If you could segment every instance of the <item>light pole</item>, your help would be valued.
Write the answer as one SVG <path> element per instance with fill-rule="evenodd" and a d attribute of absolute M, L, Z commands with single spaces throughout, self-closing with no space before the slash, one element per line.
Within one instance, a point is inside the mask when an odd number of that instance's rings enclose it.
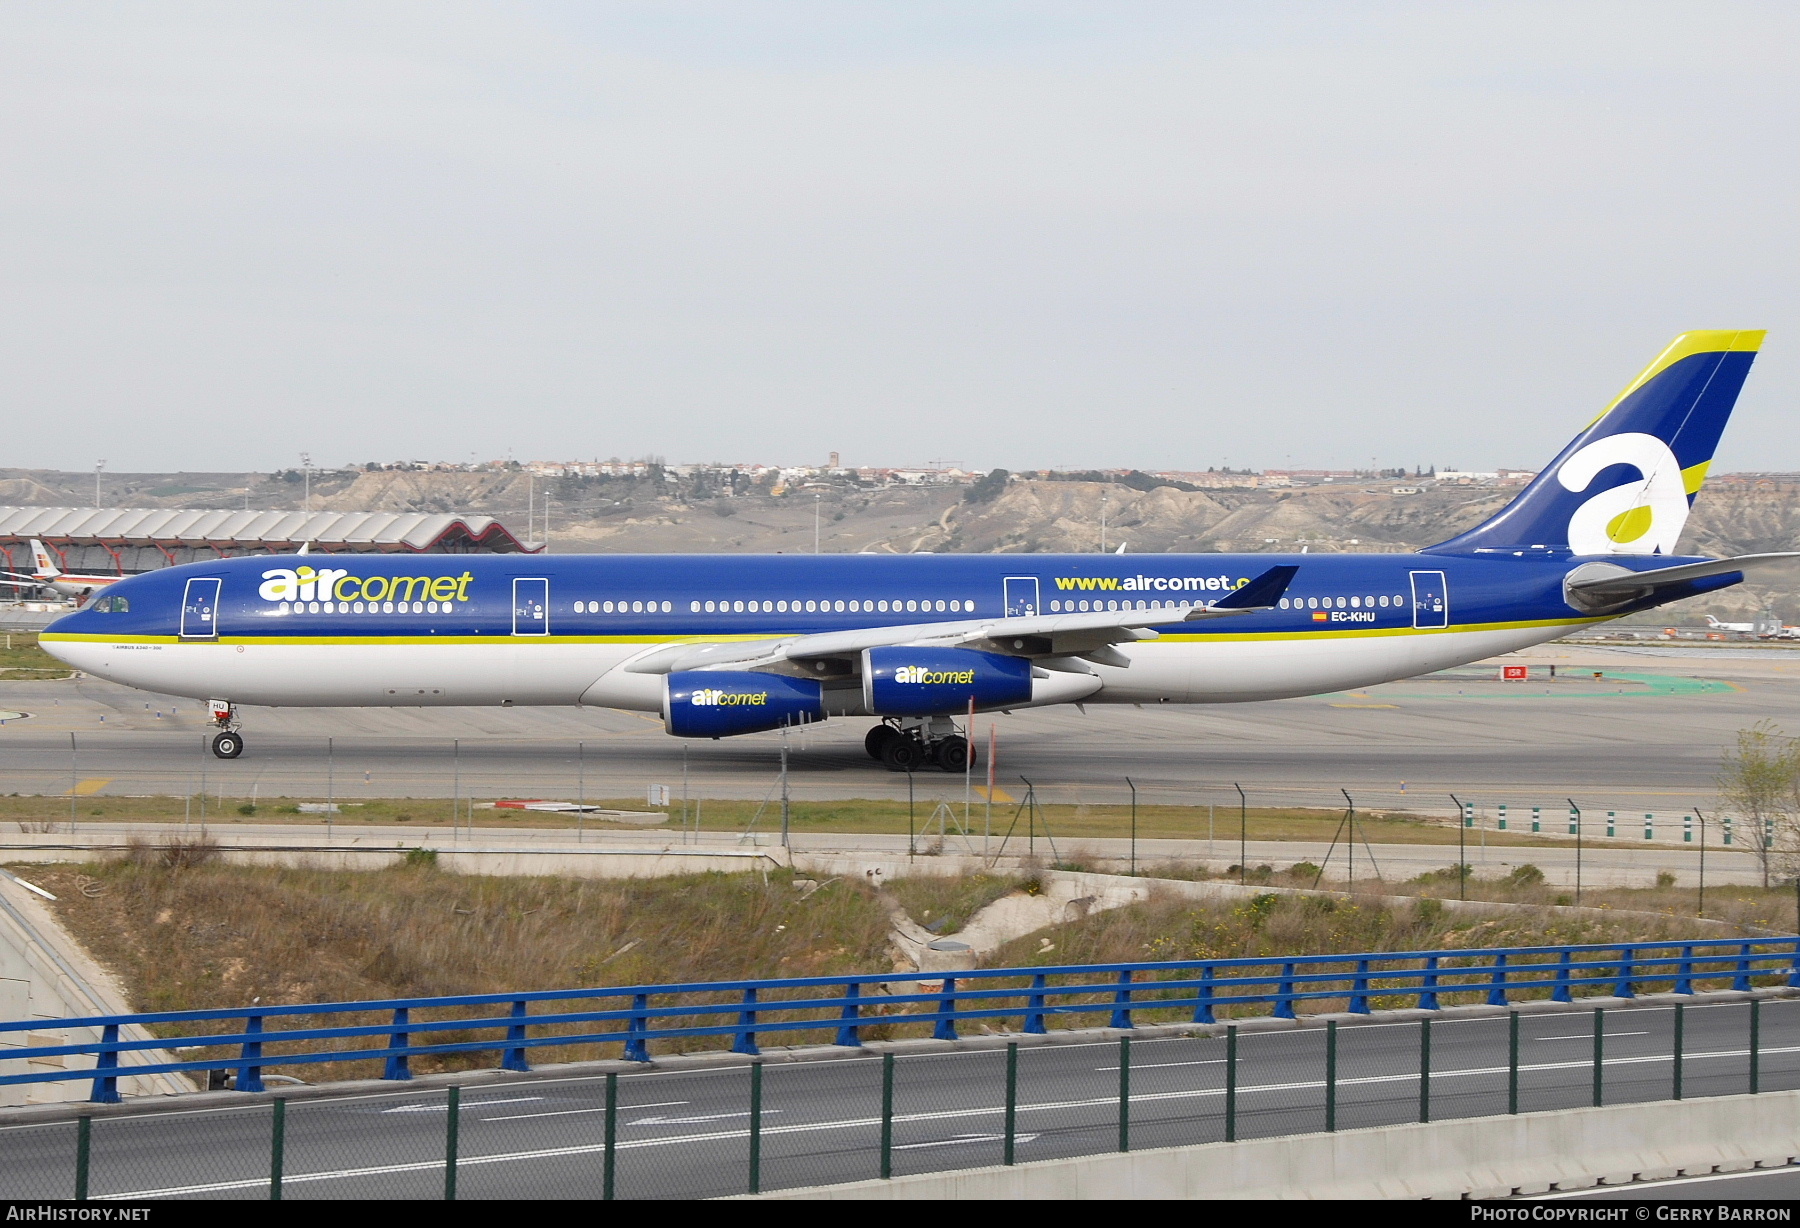
<path fill-rule="evenodd" d="M 1575 903 L 1576 907 L 1581 907 L 1582 885 L 1582 818 L 1580 809 L 1570 797 L 1569 802 L 1571 813 L 1574 817 L 1574 823 L 1576 838 L 1576 864 Z"/>
<path fill-rule="evenodd" d="M 1100 553 L 1105 554 L 1107 549 L 1106 528 L 1107 494 L 1103 491 L 1100 497 Z"/>
<path fill-rule="evenodd" d="M 1244 885 L 1247 881 L 1247 804 L 1244 792 L 1239 784 L 1234 781 L 1234 786 L 1240 797 L 1240 885 Z"/>
<path fill-rule="evenodd" d="M 103 468 L 107 462 L 104 458 L 97 461 L 95 468 L 95 498 L 94 505 L 97 510 L 101 507 L 101 476 Z"/>
<path fill-rule="evenodd" d="M 822 494 L 815 492 L 815 536 L 814 551 L 815 555 L 820 554 L 821 526 L 821 512 Z"/>
<path fill-rule="evenodd" d="M 1459 835 L 1459 858 L 1456 871 L 1459 889 L 1459 900 L 1466 899 L 1466 882 L 1468 867 L 1466 862 L 1465 807 L 1454 794 L 1450 794 L 1457 810 L 1456 822 Z"/>
<path fill-rule="evenodd" d="M 310 512 L 310 486 L 311 460 L 309 452 L 301 452 L 300 457 L 303 469 L 304 493 L 304 510 Z"/>

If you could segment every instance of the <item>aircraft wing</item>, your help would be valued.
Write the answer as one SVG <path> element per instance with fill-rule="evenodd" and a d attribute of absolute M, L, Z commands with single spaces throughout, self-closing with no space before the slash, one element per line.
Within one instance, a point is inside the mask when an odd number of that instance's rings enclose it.
<path fill-rule="evenodd" d="M 1129 661 L 1109 648 L 1111 644 L 1158 638 L 1156 627 L 1245 614 L 1275 606 L 1299 568 L 1286 564 L 1270 569 L 1220 601 L 1187 609 L 1176 607 L 976 619 L 847 630 L 769 640 L 674 645 L 648 653 L 623 667 L 630 672 L 654 674 L 708 668 L 779 669 L 783 663 L 850 657 L 870 648 L 906 645 L 964 647 L 1007 655 L 1042 656 L 1083 656 L 1104 664 L 1123 665 Z"/>
<path fill-rule="evenodd" d="M 1571 579 L 1566 583 L 1569 589 L 1583 593 L 1599 595 L 1641 592 L 1665 585 L 1736 572 L 1776 563 L 1800 560 L 1800 552 L 1780 552 L 1740 556 L 1642 571 L 1619 570 L 1610 574 Z"/>

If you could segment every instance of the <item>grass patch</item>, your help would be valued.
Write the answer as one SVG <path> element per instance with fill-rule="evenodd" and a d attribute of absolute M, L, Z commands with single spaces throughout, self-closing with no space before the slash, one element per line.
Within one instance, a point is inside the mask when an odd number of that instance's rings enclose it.
<path fill-rule="evenodd" d="M 886 884 L 886 889 L 898 899 L 912 919 L 934 933 L 949 935 L 961 930 L 973 915 L 989 904 L 1024 886 L 1026 881 L 1018 876 L 1000 874 L 977 873 L 963 876 L 924 876 L 895 879 Z"/>
<path fill-rule="evenodd" d="M 1393 906 L 1375 897 L 1296 896 L 1271 892 L 1237 904 L 1198 905 L 1190 901 L 1165 899 L 1116 909 L 1046 929 L 1007 944 L 985 962 L 990 968 L 1268 957 L 1270 964 L 1231 975 L 1279 975 L 1281 959 L 1288 956 L 1411 950 L 1502 948 L 1732 937 L 1716 927 L 1679 915 L 1608 915 L 1608 910 L 1578 916 L 1534 911 L 1501 918 L 1458 916 L 1433 895 Z M 1416 992 L 1381 994 L 1402 984 L 1378 975 L 1400 966 L 1374 964 L 1371 1006 L 1380 1009 L 1415 1005 Z M 1191 1017 L 1191 1007 L 1158 1011 L 1153 1005 L 1157 992 L 1147 978 L 1138 997 L 1148 1003 L 1138 1022 L 1183 1022 Z M 1327 1013 L 1348 1010 L 1348 994 L 1296 1004 L 1300 1013 Z M 1725 988 L 1731 984 L 1730 960 L 1724 960 L 1716 977 L 1696 977 L 1696 988 Z M 1485 1002 L 1485 993 L 1441 991 L 1442 1006 Z M 1656 893 L 1610 892 L 1612 910 L 1652 902 L 1632 897 Z M 1264 1015 L 1270 1008 L 1262 1005 L 1218 1009 L 1219 1018 Z M 1104 1019 L 1096 1015 L 1068 1015 L 1060 1026 L 1091 1026 Z M 1548 998 L 1548 987 L 1513 991 L 1514 1001 Z M 1539 891 L 1536 885 L 1491 884 L 1496 893 Z M 1586 992 L 1611 993 L 1614 981 L 1604 978 Z M 1514 968 L 1553 960 L 1513 957 Z M 1785 984 L 1784 976 L 1756 977 L 1758 984 Z M 1442 964 L 1446 974 L 1459 963 L 1452 957 Z M 1097 1005 L 1111 1000 L 1103 993 L 1090 999 Z M 1670 988 L 1664 981 L 1639 990 Z"/>
<path fill-rule="evenodd" d="M 144 855 L 85 866 L 33 867 L 32 879 L 59 897 L 55 908 L 74 934 L 125 983 L 135 1010 L 152 1011 L 458 994 L 863 972 L 890 967 L 886 915 L 871 887 L 844 880 L 800 898 L 787 871 L 623 881 L 458 876 L 441 873 L 425 858 L 378 872 L 322 871 L 227 865 L 186 852 L 172 858 L 146 849 Z M 415 1059 L 420 1071 L 494 1067 L 496 1052 Z M 535 1049 L 534 1063 L 618 1055 L 618 1044 Z M 300 1078 L 326 1080 L 377 1076 L 378 1063 L 295 1069 Z M 727 1047 L 730 1037 L 688 1043 L 688 1049 Z M 169 1027 L 160 1033 L 172 1038 L 195 1031 Z M 436 1018 L 470 1017 L 451 1010 Z"/>
<path fill-rule="evenodd" d="M 67 664 L 54 658 L 39 646 L 37 633 L 33 632 L 0 633 L 0 680 L 62 679 L 73 675 Z"/>
<path fill-rule="evenodd" d="M 324 816 L 298 813 L 299 802 L 324 802 L 324 797 L 259 796 L 250 814 L 248 797 L 95 796 L 93 814 L 115 820 L 166 820 L 203 816 L 216 823 L 281 823 L 323 825 Z M 875 799 L 794 800 L 789 811 L 792 832 L 906 834 L 910 825 L 907 802 Z M 1131 831 L 1129 806 L 1070 804 L 1042 806 L 1036 844 L 1040 852 L 1047 848 L 1044 826 L 1058 843 L 1094 837 L 1124 838 Z M 1204 839 L 1213 831 L 1224 855 L 1239 833 L 1234 812 L 1228 825 L 1222 812 L 1211 826 L 1206 806 L 1139 806 L 1138 833 L 1142 839 Z M 423 827 L 450 827 L 452 802 L 450 798 L 388 798 L 349 803 L 340 797 L 336 826 L 406 823 Z M 1330 840 L 1342 811 L 1267 807 L 1248 811 L 1249 840 Z M 1457 845 L 1454 822 L 1400 814 L 1361 816 L 1358 834 L 1373 843 Z M 706 799 L 699 807 L 700 830 L 772 833 L 779 829 L 779 808 L 747 799 Z M 622 830 L 602 817 L 477 808 L 472 820 L 475 827 L 500 828 Z M 0 823 L 66 818 L 66 798 L 0 796 Z M 1567 846 L 1567 842 L 1524 833 L 1486 833 L 1487 846 Z M 939 837 L 921 831 L 934 803 L 922 802 L 913 809 L 912 824 L 922 847 L 939 843 Z M 1012 806 L 996 806 L 991 844 L 996 850 L 1011 824 Z M 643 798 L 586 799 L 600 808 L 645 812 Z M 1028 842 L 1026 822 L 1022 817 L 1006 849 L 1023 852 Z M 941 841 L 945 852 L 960 851 L 962 838 L 953 834 Z M 984 817 L 978 806 L 971 816 L 972 830 L 980 832 Z M 670 811 L 669 827 L 681 826 L 679 806 Z"/>

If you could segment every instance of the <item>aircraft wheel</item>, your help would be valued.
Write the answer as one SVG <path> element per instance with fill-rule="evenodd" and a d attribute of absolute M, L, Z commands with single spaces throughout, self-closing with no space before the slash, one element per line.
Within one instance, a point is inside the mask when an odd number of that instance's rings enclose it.
<path fill-rule="evenodd" d="M 212 750 L 216 757 L 223 759 L 234 759 L 241 755 L 245 745 L 240 734 L 230 731 L 218 733 L 212 742 Z"/>
<path fill-rule="evenodd" d="M 924 759 L 923 748 L 914 739 L 902 735 L 892 738 L 883 749 L 882 760 L 890 769 L 900 771 L 910 771 L 920 766 Z"/>
<path fill-rule="evenodd" d="M 971 752 L 967 741 L 960 736 L 950 736 L 939 741 L 933 749 L 932 757 L 937 766 L 946 772 L 961 773 L 971 766 Z"/>
<path fill-rule="evenodd" d="M 883 723 L 872 727 L 865 736 L 865 748 L 870 757 L 878 761 L 883 761 L 885 748 L 892 740 L 901 736 L 893 726 Z"/>

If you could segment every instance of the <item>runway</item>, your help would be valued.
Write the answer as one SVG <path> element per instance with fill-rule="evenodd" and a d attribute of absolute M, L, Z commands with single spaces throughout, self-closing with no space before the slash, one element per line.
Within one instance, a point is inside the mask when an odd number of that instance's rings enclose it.
<path fill-rule="evenodd" d="M 1691 806 L 1710 807 L 1721 755 L 1739 730 L 1763 720 L 1800 727 L 1800 654 L 1774 649 L 1682 658 L 1641 650 L 1550 645 L 1504 660 L 1560 670 L 1555 682 L 1499 683 L 1497 662 L 1351 693 L 1254 704 L 1159 708 L 1054 709 L 976 718 L 977 742 L 997 733 L 997 785 L 1015 796 L 1029 778 L 1045 800 L 1122 804 L 1130 778 L 1145 801 L 1236 806 L 1238 781 L 1257 805 L 1341 806 L 1347 789 L 1362 807 L 1452 812 L 1451 792 L 1491 815 L 1495 806 L 1565 814 L 1571 797 L 1587 811 L 1676 816 Z M 239 761 L 219 761 L 205 751 L 209 728 L 201 705 L 80 678 L 62 683 L 0 682 L 0 708 L 29 715 L 0 722 L 0 791 L 48 795 L 218 792 L 227 798 L 401 796 L 642 797 L 648 785 L 687 782 L 694 796 L 758 798 L 768 795 L 779 771 L 779 735 L 691 743 L 667 737 L 651 715 L 588 709 L 249 709 L 242 713 L 248 749 Z M 790 736 L 790 792 L 799 799 L 906 797 L 907 779 L 872 764 L 860 746 L 867 722 L 841 719 Z M 912 781 L 921 800 L 962 797 L 963 779 L 925 770 Z"/>
<path fill-rule="evenodd" d="M 458 1198 L 597 1198 L 603 1193 L 606 1103 L 603 1079 L 586 1076 L 515 1079 L 466 1089 L 458 1115 Z M 747 1191 L 749 1178 L 749 1074 L 740 1066 L 629 1073 L 618 1079 L 615 1196 L 634 1199 L 715 1197 Z M 449 1108 L 444 1090 L 394 1091 L 291 1101 L 285 1115 L 284 1199 L 442 1197 Z M 1341 1130 L 1418 1121 L 1425 1090 L 1432 1121 L 1508 1112 L 1508 1020 L 1497 1015 L 1432 1022 L 1429 1088 L 1421 1088 L 1421 1027 L 1416 1021 L 1339 1027 L 1334 1125 Z M 263 1104 L 100 1118 L 92 1129 L 92 1193 L 101 1198 L 268 1198 L 272 1110 Z M 759 1174 L 764 1191 L 869 1178 L 878 1175 L 882 1063 L 847 1051 L 841 1060 L 783 1062 L 773 1054 L 763 1073 Z M 1005 1052 L 994 1048 L 898 1056 L 894 1076 L 893 1161 L 895 1175 L 1000 1163 L 1004 1136 Z M 1111 1151 L 1119 1146 L 1120 1048 L 1115 1042 L 1024 1047 L 1019 1052 L 1016 1133 L 1017 1159 L 1036 1160 Z M 1130 1054 L 1128 1141 L 1133 1150 L 1221 1141 L 1226 1129 L 1225 1041 L 1212 1037 L 1136 1041 Z M 1234 1122 L 1239 1139 L 1310 1132 L 1326 1127 L 1325 1028 L 1247 1032 L 1239 1037 Z M 1595 1015 L 1579 1010 L 1520 1015 L 1519 1109 L 1530 1112 L 1590 1105 L 1595 1098 Z M 1608 1104 L 1668 1099 L 1673 1087 L 1672 1007 L 1632 1009 L 1613 1000 L 1603 1016 L 1599 1097 Z M 1750 1007 L 1741 1002 L 1685 1008 L 1682 1093 L 1697 1097 L 1748 1092 Z M 58 1123 L 0 1128 L 0 1198 L 69 1197 L 74 1129 Z M 1760 1009 L 1758 1080 L 1761 1091 L 1800 1088 L 1800 1001 L 1768 1001 Z"/>

